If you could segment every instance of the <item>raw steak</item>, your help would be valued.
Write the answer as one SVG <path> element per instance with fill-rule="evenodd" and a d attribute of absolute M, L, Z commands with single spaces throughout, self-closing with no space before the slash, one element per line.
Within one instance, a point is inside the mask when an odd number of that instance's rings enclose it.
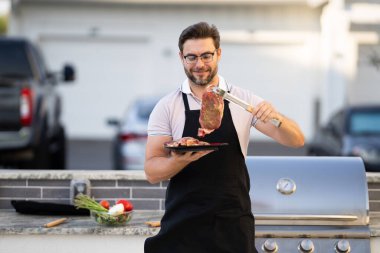
<path fill-rule="evenodd" d="M 224 103 L 222 97 L 212 92 L 212 87 L 210 84 L 205 92 L 202 97 L 202 103 L 200 113 L 199 121 L 201 126 L 198 130 L 198 136 L 203 137 L 207 134 L 209 134 L 220 127 L 223 116 L 224 108 Z"/>

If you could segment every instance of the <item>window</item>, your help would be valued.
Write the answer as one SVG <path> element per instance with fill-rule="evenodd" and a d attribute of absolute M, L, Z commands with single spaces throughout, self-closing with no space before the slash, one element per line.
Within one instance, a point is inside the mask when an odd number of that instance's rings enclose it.
<path fill-rule="evenodd" d="M 139 118 L 141 119 L 148 120 L 151 113 L 157 101 L 155 100 L 150 101 L 150 100 L 148 101 L 140 101 L 142 102 L 138 104 L 138 111 L 137 113 Z"/>
<path fill-rule="evenodd" d="M 375 134 L 379 135 L 380 133 L 380 111 L 367 111 L 361 112 L 357 111 L 359 112 L 354 112 L 351 116 L 349 125 L 350 131 L 351 134 L 356 135 L 370 135 Z"/>
<path fill-rule="evenodd" d="M 0 42 L 0 77 L 9 78 L 29 78 L 33 76 L 30 64 L 27 57 L 24 45 L 22 43 L 6 42 Z"/>
<path fill-rule="evenodd" d="M 341 135 L 345 132 L 344 129 L 344 112 L 342 111 L 340 111 L 338 112 L 332 116 L 328 124 L 328 125 L 333 132 L 334 135 Z"/>
<path fill-rule="evenodd" d="M 38 78 L 42 80 L 45 80 L 47 77 L 47 72 L 44 61 L 43 60 L 39 51 L 38 49 L 33 46 L 30 47 L 30 52 L 31 52 L 33 57 L 32 57 L 35 62 L 36 60 L 35 64 L 36 68 L 35 71 L 38 72 Z"/>

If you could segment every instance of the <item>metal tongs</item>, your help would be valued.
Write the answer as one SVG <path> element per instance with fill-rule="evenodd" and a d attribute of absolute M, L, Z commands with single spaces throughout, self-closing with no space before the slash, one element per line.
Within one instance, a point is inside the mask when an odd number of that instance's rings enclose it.
<path fill-rule="evenodd" d="M 247 111 L 251 113 L 253 113 L 253 106 L 242 100 L 234 96 L 222 89 L 218 87 L 213 87 L 212 90 L 212 92 L 220 96 L 221 96 L 228 101 L 229 101 L 238 105 Z M 277 119 L 273 118 L 274 119 L 270 119 L 270 121 L 272 124 L 278 128 L 281 125 L 281 121 Z"/>

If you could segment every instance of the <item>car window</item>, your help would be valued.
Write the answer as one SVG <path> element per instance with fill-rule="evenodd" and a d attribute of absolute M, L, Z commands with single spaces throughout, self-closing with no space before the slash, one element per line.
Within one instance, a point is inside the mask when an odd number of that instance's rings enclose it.
<path fill-rule="evenodd" d="M 376 134 L 380 134 L 380 112 L 355 112 L 351 115 L 350 122 L 350 133 L 354 135 L 361 135 Z"/>
<path fill-rule="evenodd" d="M 25 78 L 32 77 L 32 72 L 26 53 L 24 46 L 22 44 L 18 43 L 0 42 L 0 77 L 11 78 Z"/>
<path fill-rule="evenodd" d="M 340 111 L 338 112 L 332 116 L 328 124 L 334 132 L 334 134 L 336 134 L 340 135 L 344 133 L 344 129 L 345 125 L 344 120 L 344 112 L 342 111 Z"/>
<path fill-rule="evenodd" d="M 33 55 L 33 60 L 34 58 L 36 62 L 37 60 L 37 64 L 34 66 L 38 66 L 38 68 L 37 70 L 39 75 L 42 80 L 46 78 L 47 72 L 45 63 L 41 57 L 41 54 L 38 49 L 33 46 L 31 46 L 31 51 Z"/>
<path fill-rule="evenodd" d="M 143 101 L 145 102 L 140 102 L 138 107 L 137 114 L 139 118 L 145 120 L 149 120 L 149 117 L 156 103 L 156 101 Z"/>

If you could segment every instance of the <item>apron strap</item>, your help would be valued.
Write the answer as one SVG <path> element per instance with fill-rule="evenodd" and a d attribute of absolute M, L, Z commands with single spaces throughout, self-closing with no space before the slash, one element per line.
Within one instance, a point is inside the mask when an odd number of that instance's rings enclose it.
<path fill-rule="evenodd" d="M 183 101 L 184 101 L 185 111 L 190 111 L 188 100 L 187 95 L 188 94 L 182 93 Z"/>

